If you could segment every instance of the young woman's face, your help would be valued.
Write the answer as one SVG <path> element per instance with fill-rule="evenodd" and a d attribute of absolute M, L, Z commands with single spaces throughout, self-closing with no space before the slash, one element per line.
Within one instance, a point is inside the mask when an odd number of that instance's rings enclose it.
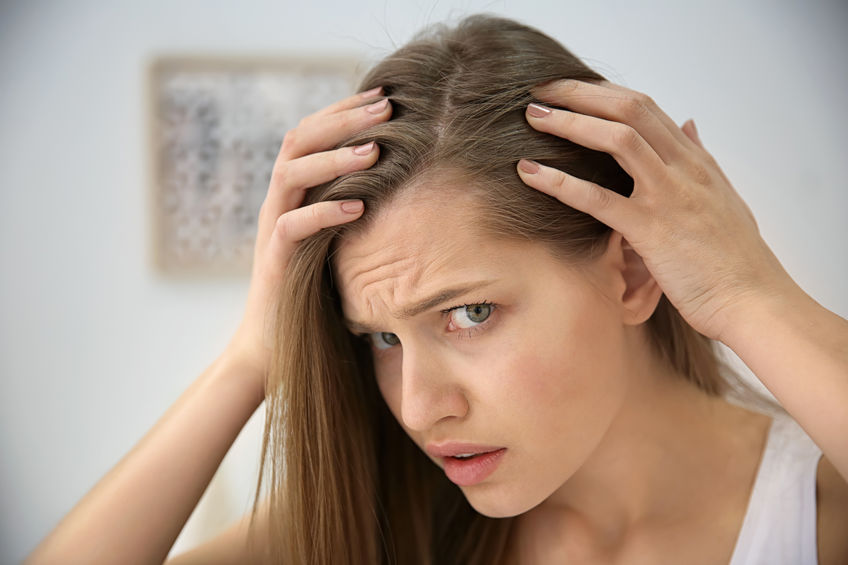
<path fill-rule="evenodd" d="M 345 317 L 354 333 L 371 335 L 378 386 L 390 410 L 417 445 L 461 487 L 470 504 L 480 513 L 493 517 L 515 516 L 537 506 L 567 481 L 596 448 L 622 404 L 628 384 L 628 339 L 618 297 L 623 285 L 604 257 L 578 269 L 553 258 L 543 245 L 527 242 L 508 242 L 480 236 L 473 228 L 479 206 L 468 196 L 426 198 L 426 194 L 413 189 L 385 208 L 369 229 L 342 242 L 334 259 Z M 476 463 L 438 457 L 431 449 L 455 442 L 503 450 Z"/>

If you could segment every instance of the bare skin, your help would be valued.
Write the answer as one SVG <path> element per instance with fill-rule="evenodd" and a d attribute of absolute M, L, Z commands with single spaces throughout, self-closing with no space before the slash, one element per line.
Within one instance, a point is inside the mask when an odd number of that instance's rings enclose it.
<path fill-rule="evenodd" d="M 300 208 L 307 189 L 352 171 L 367 168 L 376 162 L 380 149 L 374 144 L 332 149 L 355 133 L 389 119 L 393 107 L 378 89 L 349 97 L 308 117 L 286 135 L 274 166 L 268 192 L 260 210 L 251 281 L 243 319 L 225 350 L 195 381 L 136 446 L 70 511 L 26 559 L 28 564 L 77 563 L 162 563 L 234 439 L 264 398 L 270 339 L 266 330 L 265 313 L 274 311 L 272 299 L 291 255 L 299 241 L 324 228 L 355 220 L 362 214 L 362 201 L 320 203 Z M 264 514 L 260 509 L 254 546 L 248 545 L 246 520 L 180 562 L 217 563 L 255 563 L 263 561 Z"/>
<path fill-rule="evenodd" d="M 540 100 L 561 110 L 533 104 L 527 110 L 527 119 L 532 127 L 611 154 L 634 180 L 634 193 L 627 199 L 595 184 L 533 162 L 521 161 L 516 169 L 524 182 L 590 214 L 624 235 L 641 257 L 664 292 L 693 327 L 733 349 L 824 452 L 817 473 L 819 563 L 835 564 L 848 561 L 848 546 L 844 534 L 848 525 L 848 444 L 843 440 L 848 418 L 848 322 L 819 305 L 793 282 L 760 236 L 754 217 L 700 140 L 691 120 L 679 128 L 648 96 L 607 82 L 556 81 L 535 90 Z"/>
<path fill-rule="evenodd" d="M 518 518 L 512 529 L 503 565 L 529 565 L 561 562 L 603 564 L 703 563 L 707 564 L 728 563 L 738 537 L 766 439 L 769 423 L 763 415 L 728 405 L 728 418 L 723 424 L 737 423 L 732 432 L 738 441 L 724 447 L 735 450 L 734 454 L 718 454 L 734 462 L 733 467 L 724 469 L 726 475 L 721 483 L 710 481 L 692 485 L 686 496 L 689 500 L 705 502 L 703 506 L 681 513 L 679 522 L 670 527 L 659 522 L 650 523 L 631 533 L 621 543 L 610 543 L 575 515 L 558 516 L 554 513 L 527 514 Z M 816 479 L 817 527 L 816 545 L 819 565 L 842 565 L 848 557 L 848 542 L 844 534 L 848 521 L 848 489 L 831 463 L 823 458 L 819 462 Z"/>
<path fill-rule="evenodd" d="M 598 185 L 528 161 L 521 161 L 516 169 L 525 183 L 593 216 L 622 234 L 638 253 L 670 301 L 695 329 L 733 349 L 824 452 L 844 480 L 848 480 L 848 443 L 844 438 L 848 419 L 848 322 L 819 305 L 792 280 L 760 235 L 754 216 L 699 139 L 691 122 L 680 128 L 646 95 L 606 82 L 598 85 L 577 81 L 556 81 L 536 90 L 541 100 L 568 109 L 556 110 L 530 104 L 526 118 L 532 127 L 611 154 L 634 180 L 634 192 L 628 199 Z M 796 376 L 806 375 L 802 386 Z"/>
<path fill-rule="evenodd" d="M 474 198 L 452 190 L 441 176 L 412 189 L 387 208 L 368 231 L 341 244 L 335 258 L 345 315 L 358 328 L 394 336 L 375 335 L 375 371 L 382 395 L 401 425 L 423 451 L 429 442 L 455 439 L 508 448 L 499 469 L 481 484 L 461 488 L 469 502 L 481 513 L 494 517 L 517 516 L 510 544 L 513 563 L 518 555 L 523 563 L 727 563 L 741 528 L 771 418 L 707 395 L 674 373 L 650 351 L 642 324 L 656 305 L 658 287 L 621 236 L 615 233 L 606 254 L 595 264 L 574 273 L 534 245 L 486 240 L 467 225 Z M 484 301 L 493 303 L 496 311 L 470 335 L 454 330 L 444 307 Z M 397 315 L 409 306 L 443 288 L 464 286 L 468 280 L 488 283 L 410 318 Z M 443 191 L 444 198 L 424 198 L 433 190 Z"/>
<path fill-rule="evenodd" d="M 825 451 L 818 473 L 819 563 L 829 565 L 848 561 L 844 532 L 848 526 L 848 461 L 842 438 L 846 400 L 848 336 L 844 321 L 819 306 L 785 278 L 779 265 L 761 242 L 751 216 L 699 142 L 690 123 L 679 129 L 642 96 L 611 86 L 628 99 L 574 95 L 588 93 L 566 88 L 546 92 L 541 100 L 601 118 L 588 129 L 528 115 L 532 127 L 610 151 L 636 177 L 638 191 L 629 209 L 601 192 L 542 168 L 534 173 L 518 168 L 524 181 L 600 218 L 631 242 L 660 286 L 697 328 L 733 347 Z M 380 101 L 381 91 L 351 97 L 307 118 L 285 138 L 260 216 L 253 272 L 244 318 L 230 344 L 134 449 L 100 482 L 36 549 L 26 562 L 146 563 L 162 561 L 239 430 L 262 400 L 268 351 L 264 318 L 291 252 L 300 240 L 321 229 L 356 219 L 361 212 L 334 202 L 300 209 L 304 190 L 348 172 L 372 166 L 379 154 L 379 147 L 331 149 L 346 137 L 391 117 L 391 104 Z M 746 411 L 694 399 L 688 390 L 649 386 L 655 400 L 673 407 L 688 404 L 706 415 L 703 425 L 685 426 L 685 435 L 703 441 L 703 451 L 678 462 L 677 472 L 703 478 L 711 462 L 734 459 L 739 463 L 723 482 L 705 480 L 693 486 L 668 474 L 668 487 L 703 502 L 703 517 L 674 504 L 658 505 L 648 491 L 624 493 L 624 497 L 595 511 L 575 492 L 561 489 L 548 505 L 519 522 L 511 547 L 517 552 L 576 550 L 594 562 L 637 563 L 646 555 L 669 555 L 649 562 L 681 561 L 688 543 L 658 534 L 671 517 L 681 520 L 678 528 L 718 562 L 725 561 L 737 533 L 765 435 L 763 419 Z M 724 257 L 729 247 L 746 254 L 768 294 L 728 295 L 727 288 L 752 288 L 749 270 L 742 286 L 709 285 L 709 276 L 676 272 L 668 267 L 691 257 L 694 248 L 668 244 L 710 241 L 702 235 L 691 238 L 645 219 L 657 203 L 650 190 L 683 195 L 682 203 L 698 203 L 685 195 L 694 178 L 705 210 L 736 227 L 735 239 L 695 251 L 706 265 L 713 251 Z M 246 519 L 214 540 L 173 560 L 179 564 L 263 562 L 264 512 L 259 512 L 254 546 L 248 546 Z M 681 280 L 701 280 L 708 288 L 709 301 L 693 302 Z M 652 156 L 679 167 L 680 174 L 653 176 L 643 164 L 660 165 Z M 663 461 L 658 453 L 635 469 L 643 479 Z M 629 125 L 637 134 L 608 136 L 611 122 Z M 590 476 L 574 473 L 575 484 L 600 492 Z M 670 443 L 680 445 L 674 430 L 657 429 Z M 700 537 L 707 515 L 716 538 Z M 612 107 L 581 105 L 581 101 L 611 101 Z M 603 451 L 591 451 L 586 461 L 603 461 Z M 626 413 L 623 409 L 611 421 L 609 435 Z M 801 387 L 793 377 L 802 373 L 810 377 Z M 638 229 L 639 224 L 661 228 L 648 233 Z M 627 485 L 627 470 L 619 466 L 620 479 Z M 426 413 L 421 411 L 413 422 L 426 423 Z M 726 441 L 731 427 L 739 443 Z M 656 483 L 646 479 L 644 488 L 656 490 Z M 641 140 L 653 150 L 638 152 Z M 709 417 L 726 425 L 707 426 Z M 628 149 L 615 145 L 629 140 Z M 563 534 L 565 524 L 573 536 Z"/>
<path fill-rule="evenodd" d="M 618 529 L 606 523 L 601 523 L 573 508 L 551 507 L 547 503 L 515 520 L 508 547 L 507 565 L 529 565 L 560 562 L 601 564 L 610 563 L 646 564 L 669 563 L 715 564 L 729 562 L 743 521 L 770 424 L 770 417 L 718 400 L 703 399 L 692 402 L 694 406 L 711 404 L 704 425 L 702 442 L 693 445 L 688 459 L 672 460 L 667 472 L 661 477 L 669 479 L 664 495 L 665 505 L 653 514 Z"/>

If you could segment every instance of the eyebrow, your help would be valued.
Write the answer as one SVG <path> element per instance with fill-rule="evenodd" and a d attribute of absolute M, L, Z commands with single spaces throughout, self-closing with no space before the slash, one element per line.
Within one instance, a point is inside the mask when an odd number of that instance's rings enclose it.
<path fill-rule="evenodd" d="M 486 281 L 478 281 L 460 286 L 443 289 L 421 300 L 403 308 L 398 312 L 394 314 L 394 318 L 405 319 L 409 319 L 443 304 L 458 297 L 476 290 L 487 287 L 495 282 L 493 279 Z M 352 333 L 373 333 L 379 331 L 377 328 L 361 322 L 345 318 L 344 321 Z"/>

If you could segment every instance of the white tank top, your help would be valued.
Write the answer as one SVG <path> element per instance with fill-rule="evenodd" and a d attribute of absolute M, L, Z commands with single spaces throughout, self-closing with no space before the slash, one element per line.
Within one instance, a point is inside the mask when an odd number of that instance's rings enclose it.
<path fill-rule="evenodd" d="M 797 423 L 787 415 L 778 415 L 773 419 L 742 527 L 729 565 L 818 565 L 817 551 L 816 474 L 821 451 Z"/>

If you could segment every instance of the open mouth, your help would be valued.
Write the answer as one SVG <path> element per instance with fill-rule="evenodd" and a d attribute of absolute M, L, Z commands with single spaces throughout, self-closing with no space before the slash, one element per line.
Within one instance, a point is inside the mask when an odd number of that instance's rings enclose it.
<path fill-rule="evenodd" d="M 505 454 L 507 448 L 502 448 L 494 451 L 472 454 L 458 454 L 454 456 L 443 456 L 445 474 L 451 481 L 460 486 L 471 486 L 484 480 L 496 470 Z"/>
<path fill-rule="evenodd" d="M 492 452 L 480 452 L 482 453 L 468 454 L 459 454 L 455 456 L 453 456 L 450 458 L 461 460 L 467 460 L 472 459 Z"/>

